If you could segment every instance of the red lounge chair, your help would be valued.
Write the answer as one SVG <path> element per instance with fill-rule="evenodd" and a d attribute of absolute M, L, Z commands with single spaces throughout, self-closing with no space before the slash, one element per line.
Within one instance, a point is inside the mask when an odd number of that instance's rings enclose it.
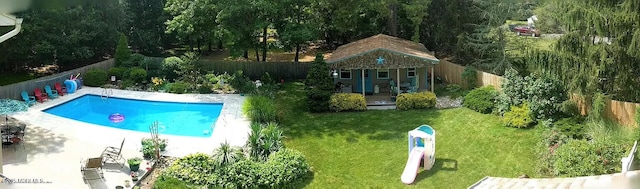
<path fill-rule="evenodd" d="M 40 89 L 39 88 L 35 88 L 34 91 L 34 96 L 36 97 L 37 101 L 41 102 L 42 104 L 46 99 L 47 101 L 48 97 L 46 93 L 42 93 Z"/>
<path fill-rule="evenodd" d="M 55 90 L 59 92 L 57 93 L 60 94 L 62 96 L 64 96 L 66 92 L 66 88 L 61 86 L 61 84 L 57 82 L 54 85 Z"/>

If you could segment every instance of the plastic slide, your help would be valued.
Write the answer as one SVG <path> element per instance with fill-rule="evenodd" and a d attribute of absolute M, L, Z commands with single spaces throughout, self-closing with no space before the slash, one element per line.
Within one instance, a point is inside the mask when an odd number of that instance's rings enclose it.
<path fill-rule="evenodd" d="M 415 147 L 417 148 L 413 148 L 410 154 L 404 170 L 401 177 L 401 181 L 406 184 L 412 184 L 414 181 L 418 172 L 420 166 L 420 162 L 421 162 L 424 155 L 424 148 L 423 148 Z"/>

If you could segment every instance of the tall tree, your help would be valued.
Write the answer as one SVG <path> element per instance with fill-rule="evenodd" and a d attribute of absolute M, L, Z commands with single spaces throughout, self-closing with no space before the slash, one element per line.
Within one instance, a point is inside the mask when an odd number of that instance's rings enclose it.
<path fill-rule="evenodd" d="M 186 41 L 193 48 L 195 41 L 196 48 L 200 49 L 203 42 L 210 42 L 213 40 L 219 41 L 223 33 L 220 29 L 216 21 L 216 18 L 221 9 L 218 5 L 216 0 L 167 0 L 164 10 L 170 14 L 173 17 L 165 22 L 167 27 L 166 30 L 167 33 L 174 33 L 179 40 Z"/>
<path fill-rule="evenodd" d="M 130 22 L 128 35 L 131 41 L 131 45 L 142 54 L 153 55 L 160 53 L 166 26 L 164 22 L 168 19 L 164 13 L 164 7 L 166 0 L 127 0 L 127 9 L 130 18 Z"/>
<path fill-rule="evenodd" d="M 258 50 L 260 45 L 258 40 L 259 32 L 263 28 L 260 26 L 259 11 L 255 6 L 254 0 L 224 0 L 219 2 L 219 8 L 220 12 L 217 16 L 217 21 L 223 29 L 228 32 L 225 32 L 227 41 L 231 51 L 232 56 L 242 55 L 244 58 L 248 59 L 248 50 L 252 48 Z"/>
<path fill-rule="evenodd" d="M 310 10 L 311 6 L 311 0 L 283 0 L 280 5 L 279 4 L 282 17 L 277 21 L 275 25 L 278 32 L 279 38 L 286 46 L 295 49 L 295 55 L 294 62 L 299 62 L 299 54 L 303 45 L 312 40 L 317 39 L 317 24 L 312 22 L 313 20 L 312 15 Z"/>
<path fill-rule="evenodd" d="M 636 62 L 640 61 L 640 26 L 640 2 L 629 0 L 603 1 L 597 0 L 568 0 L 566 1 L 550 1 L 541 6 L 547 10 L 557 10 L 539 15 L 540 20 L 548 19 L 561 24 L 561 28 L 566 29 L 568 33 L 562 37 L 551 51 L 533 52 L 530 56 L 529 64 L 544 72 L 554 74 L 561 78 L 571 91 L 591 96 L 598 92 L 610 94 L 616 100 L 640 102 L 640 89 L 634 86 L 640 85 L 640 66 Z"/>

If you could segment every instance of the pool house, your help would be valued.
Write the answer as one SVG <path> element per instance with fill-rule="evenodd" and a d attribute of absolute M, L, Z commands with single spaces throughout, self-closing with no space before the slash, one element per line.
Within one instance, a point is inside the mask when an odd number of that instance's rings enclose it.
<path fill-rule="evenodd" d="M 399 94 L 434 90 L 434 65 L 440 62 L 423 44 L 382 34 L 362 39 L 339 47 L 328 57 L 327 62 L 330 66 L 333 78 L 336 85 L 336 92 L 343 93 L 361 93 L 367 101 L 367 105 L 394 105 L 395 97 Z"/>

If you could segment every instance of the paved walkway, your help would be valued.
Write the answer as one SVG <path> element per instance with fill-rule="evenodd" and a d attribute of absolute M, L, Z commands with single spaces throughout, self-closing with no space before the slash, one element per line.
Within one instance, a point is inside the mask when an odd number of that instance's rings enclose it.
<path fill-rule="evenodd" d="M 640 188 L 640 171 L 629 171 L 631 172 L 604 175 L 569 178 L 557 178 L 535 179 L 523 178 L 525 179 L 512 178 L 486 177 L 468 189 L 610 189 L 635 189 Z"/>
<path fill-rule="evenodd" d="M 42 112 L 42 110 L 62 103 L 86 94 L 102 94 L 103 89 L 99 88 L 84 87 L 75 93 L 32 106 L 28 112 L 21 112 L 11 116 L 27 124 L 25 140 L 22 146 L 9 146 L 2 149 L 3 167 L 3 174 L 12 179 L 35 178 L 51 182 L 47 184 L 14 184 L 7 188 L 114 188 L 118 185 L 124 185 L 124 180 L 130 180 L 128 173 L 128 167 L 121 168 L 117 165 L 106 165 L 105 176 L 106 182 L 98 183 L 84 183 L 80 171 L 80 160 L 99 156 L 103 149 L 108 146 L 119 147 L 122 140 L 126 138 L 122 153 L 125 159 L 136 157 L 142 157 L 140 139 L 150 137 L 150 133 L 125 130 L 86 123 L 57 116 Z M 227 94 L 177 94 L 142 92 L 118 90 L 113 89 L 113 96 L 118 97 L 138 99 L 181 102 L 220 102 L 224 103 L 221 114 L 216 123 L 211 137 L 190 137 L 163 135 L 159 133 L 161 138 L 167 138 L 169 142 L 165 155 L 180 157 L 189 154 L 198 152 L 211 153 L 222 142 L 227 141 L 233 146 L 243 146 L 249 132 L 249 122 L 241 112 L 241 105 L 245 98 L 239 95 Z M 146 164 L 142 163 L 141 170 L 146 168 Z M 8 187 L 0 185 L 0 189 Z"/>

